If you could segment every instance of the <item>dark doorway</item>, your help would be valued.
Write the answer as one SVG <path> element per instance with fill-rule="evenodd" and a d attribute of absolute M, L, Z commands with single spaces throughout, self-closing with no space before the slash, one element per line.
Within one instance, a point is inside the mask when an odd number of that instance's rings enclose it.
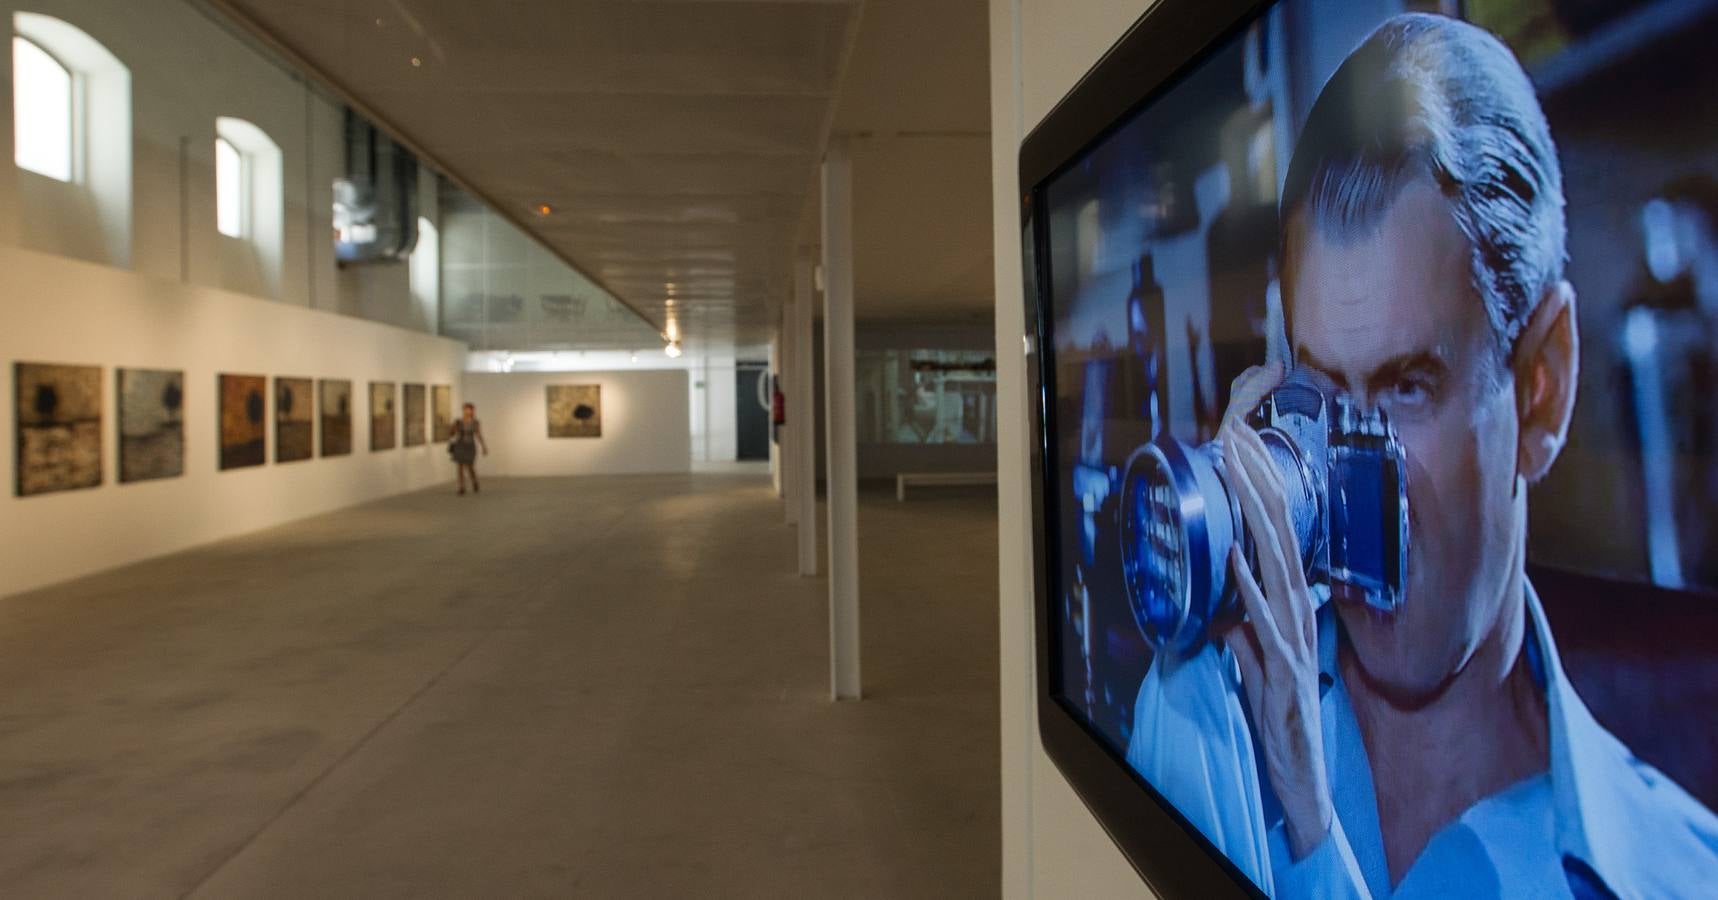
<path fill-rule="evenodd" d="M 736 407 L 737 459 L 742 460 L 765 460 L 769 459 L 770 419 L 767 364 L 741 362 L 736 371 Z"/>

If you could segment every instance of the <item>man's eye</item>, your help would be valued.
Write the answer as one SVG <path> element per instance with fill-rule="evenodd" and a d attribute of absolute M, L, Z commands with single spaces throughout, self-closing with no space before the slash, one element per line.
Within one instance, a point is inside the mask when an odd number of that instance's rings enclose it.
<path fill-rule="evenodd" d="M 1396 380 L 1390 388 L 1388 398 L 1390 405 L 1409 408 L 1426 403 L 1431 397 L 1431 387 L 1420 378 L 1404 377 Z"/>

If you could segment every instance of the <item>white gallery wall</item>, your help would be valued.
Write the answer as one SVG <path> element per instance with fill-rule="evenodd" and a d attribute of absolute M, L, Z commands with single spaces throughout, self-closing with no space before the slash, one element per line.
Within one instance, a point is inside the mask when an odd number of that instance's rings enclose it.
<path fill-rule="evenodd" d="M 413 298 L 405 262 L 340 269 L 335 265 L 332 243 L 332 182 L 345 168 L 344 118 L 341 105 L 297 74 L 282 68 L 189 0 L 0 0 L 0 21 L 11 31 L 17 13 L 51 17 L 69 24 L 100 43 L 129 73 L 129 118 L 115 134 L 116 116 L 88 114 L 83 122 L 92 151 L 111 146 L 130 147 L 129 196 L 114 197 L 110 186 L 91 180 L 64 184 L 12 165 L 13 133 L 11 41 L 0 42 L 0 177 L 0 243 L 115 265 L 145 275 L 220 288 L 433 332 L 438 319 Z M 219 117 L 233 117 L 253 124 L 280 150 L 279 245 L 260 248 L 222 234 L 216 228 L 215 137 Z M 437 223 L 435 179 L 420 168 L 422 213 Z M 108 249 L 92 239 L 93 228 L 128 236 L 128 246 Z"/>
<path fill-rule="evenodd" d="M 465 344 L 413 331 L 211 288 L 142 276 L 118 268 L 15 248 L 0 246 L 0 416 L 8 435 L 0 444 L 0 466 L 10 485 L 0 498 L 0 571 L 7 574 L 3 592 L 18 592 L 118 565 L 452 479 L 453 469 L 440 442 L 373 452 L 369 448 L 368 381 L 451 385 L 455 404 L 460 401 Z M 102 366 L 102 486 L 19 498 L 10 487 L 16 471 L 15 362 Z M 266 465 L 220 472 L 217 379 L 220 373 L 343 379 L 352 381 L 352 453 L 285 463 L 274 463 L 273 385 L 270 381 Z M 122 484 L 117 481 L 116 367 L 183 370 L 184 467 L 180 477 Z"/>
<path fill-rule="evenodd" d="M 473 402 L 491 453 L 478 459 L 478 475 L 541 476 L 687 472 L 691 469 L 692 443 L 688 422 L 689 412 L 688 372 L 681 370 L 633 370 L 621 371 L 465 373 L 465 401 Z M 549 438 L 546 391 L 549 385 L 591 385 L 601 386 L 602 435 L 596 438 Z"/>
<path fill-rule="evenodd" d="M 1003 893 L 1005 898 L 1116 898 L 1153 896 L 1045 753 L 1038 737 L 1035 706 L 1030 503 L 1028 387 L 1021 344 L 1025 326 L 1022 285 L 1018 153 L 1022 139 L 1151 5 L 1151 0 L 991 0 L 992 143 L 999 420 L 1000 643 L 1003 843 Z"/>
<path fill-rule="evenodd" d="M 658 347 L 636 351 L 616 350 L 498 352 L 474 350 L 466 361 L 470 372 L 574 372 L 674 370 L 687 372 L 692 458 L 695 462 L 720 462 L 736 460 L 738 443 L 737 422 L 738 409 L 737 376 L 741 362 L 765 358 L 771 350 L 766 346 L 716 351 L 692 348 L 679 358 L 668 358 Z"/>

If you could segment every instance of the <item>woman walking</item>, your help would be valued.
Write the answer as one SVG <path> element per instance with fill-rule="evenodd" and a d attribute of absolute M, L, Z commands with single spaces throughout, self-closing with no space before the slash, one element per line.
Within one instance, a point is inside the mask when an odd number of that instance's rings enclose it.
<path fill-rule="evenodd" d="M 463 406 L 461 418 L 454 423 L 450 431 L 450 452 L 457 465 L 459 478 L 458 495 L 464 495 L 466 491 L 465 483 L 468 472 L 473 492 L 481 492 L 475 469 L 475 460 L 480 446 L 483 454 L 487 455 L 487 446 L 482 434 L 480 422 L 476 419 L 474 405 L 466 402 Z"/>

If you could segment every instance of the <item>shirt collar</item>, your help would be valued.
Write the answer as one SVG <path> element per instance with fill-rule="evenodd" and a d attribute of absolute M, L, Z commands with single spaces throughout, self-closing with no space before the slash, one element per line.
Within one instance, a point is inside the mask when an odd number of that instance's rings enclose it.
<path fill-rule="evenodd" d="M 1533 656 L 1547 700 L 1550 765 L 1556 845 L 1567 870 L 1570 858 L 1576 859 L 1614 889 L 1622 876 L 1651 866 L 1655 829 L 1648 827 L 1640 814 L 1640 783 L 1631 770 L 1632 754 L 1594 718 L 1566 676 L 1540 600 L 1530 581 L 1524 586 Z"/>
<path fill-rule="evenodd" d="M 1523 582 L 1529 626 L 1525 651 L 1547 700 L 1550 778 L 1554 809 L 1555 846 L 1567 870 L 1571 856 L 1613 888 L 1621 883 L 1616 876 L 1643 870 L 1658 852 L 1653 828 L 1643 828 L 1639 781 L 1629 770 L 1633 755 L 1595 720 L 1568 680 L 1538 596 L 1530 582 Z M 1319 646 L 1321 699 L 1339 682 L 1337 654 L 1340 628 L 1333 604 L 1326 603 L 1320 611 Z"/>

